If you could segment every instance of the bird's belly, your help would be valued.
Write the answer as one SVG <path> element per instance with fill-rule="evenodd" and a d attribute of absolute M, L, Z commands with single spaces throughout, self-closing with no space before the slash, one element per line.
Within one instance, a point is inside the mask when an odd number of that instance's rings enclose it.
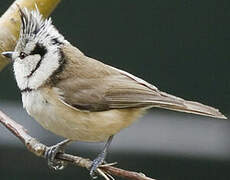
<path fill-rule="evenodd" d="M 137 119 L 143 110 L 139 109 L 133 109 L 113 110 L 98 112 L 91 112 L 81 111 L 71 107 L 63 103 L 57 98 L 51 96 L 54 96 L 40 91 L 34 91 L 29 93 L 24 93 L 22 97 L 24 106 L 29 114 L 45 128 L 58 135 L 72 140 L 85 141 L 92 142 L 103 141 L 107 140 L 109 136 L 114 135 L 122 129 L 130 125 L 133 121 Z"/>

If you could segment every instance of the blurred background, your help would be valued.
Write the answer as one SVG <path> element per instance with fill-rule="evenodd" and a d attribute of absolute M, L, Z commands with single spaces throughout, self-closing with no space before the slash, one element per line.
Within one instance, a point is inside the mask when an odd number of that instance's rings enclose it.
<path fill-rule="evenodd" d="M 63 0 L 52 15 L 54 24 L 65 37 L 87 55 L 134 74 L 159 87 L 159 89 L 183 98 L 198 101 L 219 108 L 226 116 L 230 117 L 230 74 L 229 70 L 230 64 L 230 7 L 229 0 L 202 0 L 198 1 L 184 0 L 175 1 L 167 0 L 116 0 L 112 1 L 102 0 L 93 1 L 89 0 Z M 122 131 L 114 138 L 107 161 L 112 162 L 117 161 L 119 167 L 143 173 L 153 178 L 160 180 L 230 180 L 230 120 L 223 120 L 156 109 L 152 109 L 143 117 L 132 126 Z M 0 179 L 89 179 L 88 170 L 72 167 L 70 164 L 64 171 L 55 172 L 48 169 L 46 161 L 29 153 L 21 143 L 4 127 L 0 125 Z M 31 118 L 27 114 L 22 107 L 20 94 L 13 76 L 12 65 L 8 65 L 0 74 L 0 109 L 25 127 L 35 138 L 48 145 L 53 145 L 62 139 L 45 130 Z M 69 146 L 68 152 L 93 159 L 103 149 L 103 143 L 86 143 L 76 142 Z M 3 13 L 13 1 L 9 0 L 0 0 L 0 12 Z"/>

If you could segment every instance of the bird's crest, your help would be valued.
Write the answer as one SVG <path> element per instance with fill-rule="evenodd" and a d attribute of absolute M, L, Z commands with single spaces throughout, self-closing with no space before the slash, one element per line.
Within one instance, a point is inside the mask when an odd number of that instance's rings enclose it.
<path fill-rule="evenodd" d="M 42 42 L 51 43 L 53 44 L 58 43 L 62 44 L 64 40 L 64 38 L 57 30 L 52 24 L 52 22 L 51 18 L 45 19 L 43 17 L 39 11 L 38 7 L 35 4 L 36 10 L 30 11 L 26 8 L 22 8 L 18 6 L 21 20 L 21 24 L 20 35 L 19 40 L 25 45 L 28 41 L 32 40 L 36 40 Z"/>

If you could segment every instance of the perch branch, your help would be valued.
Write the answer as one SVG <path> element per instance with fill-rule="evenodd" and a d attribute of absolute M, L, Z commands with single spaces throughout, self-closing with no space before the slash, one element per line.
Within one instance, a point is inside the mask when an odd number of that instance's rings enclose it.
<path fill-rule="evenodd" d="M 18 138 L 19 138 L 21 142 L 25 145 L 28 150 L 32 152 L 36 155 L 40 157 L 45 158 L 44 155 L 45 152 L 48 147 L 29 135 L 24 127 L 13 120 L 1 111 L 0 112 L 0 122 Z M 103 165 L 98 168 L 98 173 L 106 179 L 112 179 L 111 175 L 126 178 L 124 179 L 137 180 L 155 180 L 153 179 L 145 176 L 144 174 L 126 170 L 118 168 L 108 164 L 109 165 Z M 92 162 L 91 160 L 76 156 L 64 153 L 58 153 L 56 157 L 54 157 L 58 160 L 61 160 L 79 167 L 90 169 Z"/>

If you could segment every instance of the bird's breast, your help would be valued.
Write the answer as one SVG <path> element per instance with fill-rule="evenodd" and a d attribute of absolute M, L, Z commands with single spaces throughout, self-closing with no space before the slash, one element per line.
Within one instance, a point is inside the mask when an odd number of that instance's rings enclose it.
<path fill-rule="evenodd" d="M 66 104 L 62 102 L 59 98 L 59 93 L 57 89 L 53 88 L 44 88 L 39 90 L 25 93 L 22 94 L 23 105 L 29 114 L 45 128 L 58 135 L 66 138 L 74 140 L 91 142 L 104 141 L 108 139 L 108 137 L 119 132 L 122 129 L 130 125 L 133 121 L 137 119 L 144 110 L 142 109 L 116 109 L 107 111 L 97 112 L 93 112 L 81 111 Z"/>

